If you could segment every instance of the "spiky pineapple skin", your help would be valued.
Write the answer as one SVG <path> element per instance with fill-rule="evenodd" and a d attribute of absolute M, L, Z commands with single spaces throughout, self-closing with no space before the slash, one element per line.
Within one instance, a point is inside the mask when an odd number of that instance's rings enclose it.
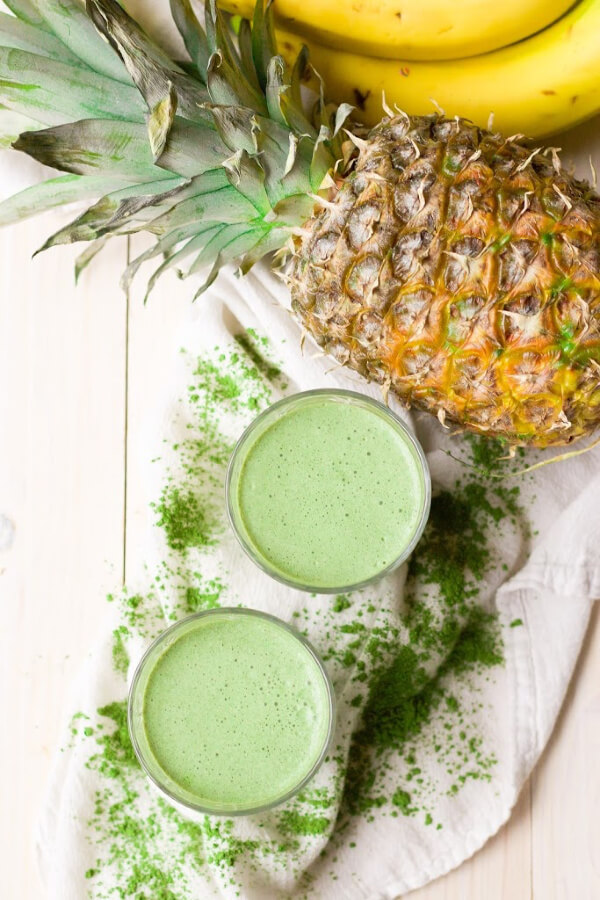
<path fill-rule="evenodd" d="M 434 116 L 411 118 L 402 115 L 384 119 L 361 145 L 356 165 L 326 206 L 315 213 L 296 242 L 290 273 L 293 309 L 319 345 L 339 361 L 393 391 L 404 403 L 436 414 L 442 420 L 519 445 L 544 446 L 564 444 L 591 432 L 600 422 L 600 199 L 589 186 L 566 175 L 553 151 L 537 152 L 520 141 L 482 130 L 465 121 Z"/>

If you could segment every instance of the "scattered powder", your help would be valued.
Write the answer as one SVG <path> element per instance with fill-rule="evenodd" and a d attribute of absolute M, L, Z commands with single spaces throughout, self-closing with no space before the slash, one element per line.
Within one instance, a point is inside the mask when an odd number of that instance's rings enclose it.
<path fill-rule="evenodd" d="M 120 625 L 113 631 L 112 656 L 113 666 L 116 672 L 126 676 L 128 671 L 130 659 L 125 643 L 125 639 L 130 633 L 127 625 Z"/>
<path fill-rule="evenodd" d="M 286 810 L 281 813 L 279 820 L 280 829 L 283 834 L 288 834 L 308 836 L 320 835 L 326 832 L 332 824 L 330 819 L 324 816 L 315 814 L 304 814 L 291 810 Z"/>
<path fill-rule="evenodd" d="M 294 872 L 308 843 L 323 840 L 333 828 L 333 848 L 356 818 L 369 822 L 377 816 L 417 816 L 425 827 L 443 828 L 436 810 L 438 798 L 455 796 L 469 780 L 490 780 L 495 763 L 493 749 L 484 745 L 480 693 L 481 679 L 502 662 L 502 643 L 497 618 L 480 603 L 481 584 L 502 564 L 493 554 L 498 529 L 521 522 L 517 487 L 508 488 L 493 478 L 506 447 L 468 437 L 460 446 L 466 448 L 465 473 L 452 488 L 433 497 L 431 518 L 410 565 L 404 610 L 399 620 L 393 595 L 374 604 L 366 591 L 332 598 L 326 610 L 310 601 L 294 620 L 301 631 L 319 635 L 318 646 L 328 663 L 340 700 L 340 713 L 354 730 L 348 759 L 340 746 L 333 748 L 330 760 L 338 766 L 329 788 L 310 786 L 269 818 L 278 828 L 266 830 L 260 841 L 241 839 L 234 820 L 205 817 L 202 821 L 187 821 L 157 795 L 141 771 L 128 736 L 124 678 L 122 698 L 98 709 L 95 717 L 80 713 L 72 723 L 72 736 L 90 743 L 88 766 L 98 777 L 94 812 L 89 822 L 89 838 L 97 858 L 85 874 L 94 900 L 188 900 L 196 876 L 209 864 L 224 886 L 240 887 L 242 880 L 265 864 Z M 251 331 L 235 338 L 234 345 L 191 362 L 191 383 L 179 410 L 185 416 L 187 437 L 174 447 L 176 460 L 154 509 L 169 552 L 150 575 L 148 590 L 108 597 L 118 605 L 121 623 L 113 632 L 112 657 L 115 670 L 124 677 L 130 665 L 126 642 L 132 637 L 153 638 L 172 619 L 230 602 L 227 572 L 215 571 L 211 552 L 224 531 L 223 488 L 227 463 L 239 432 L 287 386 L 277 365 L 269 358 L 268 341 Z M 432 779 L 432 761 L 445 772 L 443 783 Z M 310 872 L 301 884 L 310 893 Z"/>
<path fill-rule="evenodd" d="M 137 761 L 130 741 L 127 723 L 127 700 L 111 703 L 99 708 L 97 712 L 99 716 L 110 720 L 116 728 L 97 738 L 97 744 L 102 750 L 99 758 L 101 771 L 112 778 L 119 778 L 122 765 L 137 766 Z"/>
<path fill-rule="evenodd" d="M 350 599 L 344 595 L 338 595 L 334 600 L 332 608 L 334 612 L 341 612 L 350 607 L 351 603 Z"/>
<path fill-rule="evenodd" d="M 391 800 L 392 804 L 398 808 L 404 816 L 411 815 L 418 810 L 412 809 L 410 805 L 411 803 L 411 797 L 408 792 L 399 788 L 393 793 Z"/>
<path fill-rule="evenodd" d="M 131 593 L 125 587 L 120 595 L 109 595 L 108 600 L 118 605 L 121 622 L 112 635 L 112 658 L 114 670 L 125 677 L 130 663 L 126 642 L 134 634 L 149 641 L 171 621 L 189 613 L 218 607 L 227 588 L 225 574 L 206 574 L 208 555 L 224 529 L 222 498 L 225 471 L 235 441 L 222 426 L 233 416 L 236 435 L 272 400 L 272 385 L 285 389 L 279 368 L 264 356 L 265 342 L 253 333 L 236 338 L 235 349 L 197 360 L 192 371 L 193 381 L 180 409 L 190 423 L 188 439 L 175 446 L 178 468 L 169 474 L 159 500 L 153 506 L 170 554 L 158 564 L 148 591 Z M 126 698 L 99 707 L 94 718 L 81 712 L 72 719 L 71 736 L 90 740 L 91 751 L 86 765 L 98 778 L 94 814 L 88 824 L 90 840 L 98 859 L 84 874 L 90 883 L 90 896 L 102 900 L 187 900 L 193 878 L 207 863 L 218 869 L 225 885 L 237 884 L 233 873 L 239 861 L 254 869 L 270 854 L 285 868 L 289 846 L 278 842 L 240 840 L 234 833 L 234 821 L 206 817 L 202 823 L 188 821 L 155 794 L 141 770 L 128 735 Z M 317 816 L 304 824 L 305 829 L 319 829 Z M 288 827 L 290 836 L 301 821 L 291 816 Z M 80 728 L 79 721 L 95 723 Z"/>
<path fill-rule="evenodd" d="M 432 499 L 431 515 L 422 538 L 411 559 L 407 584 L 407 609 L 399 628 L 386 622 L 370 630 L 354 652 L 361 656 L 365 667 L 352 680 L 366 682 L 366 695 L 355 695 L 349 703 L 359 707 L 364 696 L 362 725 L 353 735 L 343 796 L 341 826 L 355 815 L 368 815 L 374 809 L 390 808 L 390 815 L 423 815 L 426 822 L 431 821 L 438 795 L 456 795 L 468 780 L 490 780 L 495 758 L 492 749 L 485 750 L 478 726 L 477 675 L 503 663 L 501 634 L 496 615 L 482 609 L 479 598 L 481 585 L 498 564 L 493 551 L 502 522 L 518 516 L 517 492 L 506 492 L 480 474 L 476 481 L 469 476 L 456 483 L 453 491 L 439 491 Z M 433 760 L 442 765 L 450 783 L 443 787 L 425 775 L 425 763 Z M 470 709 L 446 686 L 464 686 Z M 406 784 L 398 786 L 390 777 L 399 770 L 400 759 Z M 471 448 L 480 446 L 477 441 L 471 441 Z"/>
<path fill-rule="evenodd" d="M 214 543 L 206 513 L 200 504 L 199 499 L 189 490 L 185 491 L 169 485 L 164 490 L 159 503 L 154 505 L 158 516 L 157 525 L 164 528 L 167 544 L 172 550 L 183 551 L 193 547 L 200 548 L 207 547 Z"/>
<path fill-rule="evenodd" d="M 224 588 L 223 582 L 219 578 L 208 581 L 204 589 L 196 586 L 187 586 L 185 593 L 185 604 L 187 612 L 192 613 L 215 608 L 219 606 L 221 594 Z"/>

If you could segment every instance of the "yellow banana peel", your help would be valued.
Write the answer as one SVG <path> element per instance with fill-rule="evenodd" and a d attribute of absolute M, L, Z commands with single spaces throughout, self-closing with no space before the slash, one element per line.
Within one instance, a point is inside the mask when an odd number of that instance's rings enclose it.
<path fill-rule="evenodd" d="M 376 124 L 383 115 L 382 99 L 412 115 L 427 114 L 440 106 L 448 116 L 462 116 L 485 128 L 492 114 L 494 127 L 508 134 L 523 133 L 531 137 L 544 137 L 568 128 L 600 112 L 600 0 L 583 0 L 557 22 L 538 34 L 511 46 L 476 57 L 436 62 L 378 59 L 333 49 L 282 30 L 277 33 L 280 53 L 293 56 L 304 42 L 309 47 L 311 63 L 324 80 L 328 99 L 353 103 L 357 108 L 356 118 L 367 124 Z"/>
<path fill-rule="evenodd" d="M 560 18 L 573 4 L 573 0 L 452 0 L 355 0 L 345 5 L 337 0 L 275 0 L 274 9 L 278 25 L 309 40 L 350 52 L 373 56 L 411 60 L 438 60 L 459 58 L 482 54 L 528 37 Z M 218 5 L 225 10 L 246 18 L 252 18 L 255 0 L 219 0 Z"/>

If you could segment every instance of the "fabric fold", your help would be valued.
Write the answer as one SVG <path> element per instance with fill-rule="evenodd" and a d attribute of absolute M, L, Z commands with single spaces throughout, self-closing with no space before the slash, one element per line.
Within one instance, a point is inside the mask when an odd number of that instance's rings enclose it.
<path fill-rule="evenodd" d="M 509 462 L 503 480 L 482 472 L 469 437 L 451 437 L 431 419 L 396 410 L 412 426 L 426 449 L 434 486 L 432 518 L 411 563 L 370 589 L 340 598 L 306 595 L 272 581 L 245 557 L 226 525 L 223 499 L 224 470 L 234 441 L 260 408 L 289 393 L 323 386 L 344 387 L 378 397 L 378 388 L 333 365 L 307 340 L 300 353 L 301 332 L 287 311 L 284 286 L 262 266 L 241 282 L 227 272 L 198 305 L 189 308 L 177 346 L 170 348 L 176 363 L 164 401 L 135 456 L 148 484 L 148 517 L 139 539 L 147 561 L 114 600 L 105 631 L 77 684 L 67 745 L 55 767 L 38 832 L 38 849 L 50 900 L 76 900 L 117 896 L 258 898 L 317 897 L 321 900 L 393 898 L 445 873 L 477 850 L 507 819 L 524 782 L 548 738 L 573 671 L 599 581 L 596 560 L 598 479 L 589 478 L 599 451 L 524 475 L 514 475 L 521 463 Z M 219 604 L 251 606 L 271 612 L 302 628 L 323 656 L 337 690 L 339 713 L 333 753 L 304 794 L 270 814 L 232 821 L 182 816 L 163 803 L 130 756 L 124 719 L 127 680 L 148 641 L 169 622 L 192 610 Z M 199 510 L 211 526 L 177 550 L 164 524 L 176 504 L 184 502 Z"/>

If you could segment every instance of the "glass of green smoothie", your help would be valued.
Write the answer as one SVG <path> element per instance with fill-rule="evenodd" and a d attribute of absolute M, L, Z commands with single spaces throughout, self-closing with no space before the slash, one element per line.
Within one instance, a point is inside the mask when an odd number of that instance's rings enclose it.
<path fill-rule="evenodd" d="M 334 727 L 334 692 L 326 671 L 314 648 L 295 630 L 276 617 L 252 609 L 222 608 L 194 614 L 171 626 L 152 643 L 136 668 L 129 695 L 128 722 L 134 750 L 145 772 L 169 800 L 195 811 L 215 815 L 245 815 L 270 809 L 295 795 L 312 777 L 324 760 Z"/>
<path fill-rule="evenodd" d="M 303 392 L 277 402 L 258 416 L 242 435 L 232 455 L 227 476 L 227 505 L 231 525 L 241 545 L 257 565 L 274 578 L 290 586 L 316 593 L 340 593 L 364 587 L 398 567 L 411 554 L 423 531 L 429 514 L 431 490 L 429 471 L 423 450 L 408 428 L 387 406 L 356 392 L 331 389 Z"/>

